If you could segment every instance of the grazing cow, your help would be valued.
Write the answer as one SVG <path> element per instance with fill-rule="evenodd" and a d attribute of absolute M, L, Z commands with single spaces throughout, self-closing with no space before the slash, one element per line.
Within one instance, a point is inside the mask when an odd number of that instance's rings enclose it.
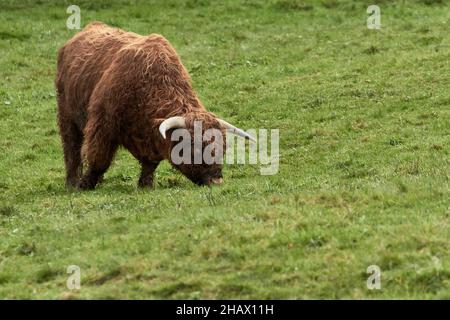
<path fill-rule="evenodd" d="M 153 174 L 160 161 L 167 159 L 172 165 L 193 182 L 199 185 L 222 183 L 221 163 L 206 164 L 174 163 L 171 158 L 171 151 L 176 143 L 169 138 L 175 128 L 185 128 L 193 135 L 194 121 L 201 121 L 203 131 L 210 129 L 228 130 L 250 139 L 252 138 L 243 131 L 218 118 L 206 110 L 191 87 L 189 76 L 173 47 L 163 36 L 155 34 L 144 36 L 114 28 L 98 22 L 92 22 L 72 38 L 59 50 L 56 82 L 58 109 L 58 123 L 62 140 L 66 170 L 66 184 L 70 187 L 77 187 L 81 189 L 93 189 L 109 167 L 119 145 L 125 147 L 141 163 L 141 173 L 138 185 L 142 187 L 153 185 Z M 83 160 L 87 162 L 88 170 L 83 174 Z"/>

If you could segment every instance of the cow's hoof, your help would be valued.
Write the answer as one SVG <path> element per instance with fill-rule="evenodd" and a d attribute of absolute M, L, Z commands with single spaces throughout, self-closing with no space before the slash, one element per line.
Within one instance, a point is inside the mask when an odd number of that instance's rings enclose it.
<path fill-rule="evenodd" d="M 140 178 L 138 182 L 138 187 L 143 188 L 153 188 L 153 179 L 144 178 Z"/>
<path fill-rule="evenodd" d="M 95 183 L 94 183 L 91 181 L 85 179 L 81 179 L 78 183 L 76 187 L 80 190 L 91 190 L 95 188 Z"/>

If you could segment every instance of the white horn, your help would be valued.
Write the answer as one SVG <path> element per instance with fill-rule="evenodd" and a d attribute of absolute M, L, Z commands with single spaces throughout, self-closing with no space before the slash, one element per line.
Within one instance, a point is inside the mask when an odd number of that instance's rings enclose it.
<path fill-rule="evenodd" d="M 179 116 L 175 116 L 167 119 L 162 122 L 159 127 L 159 131 L 164 139 L 166 139 L 166 131 L 174 128 L 185 128 L 186 126 L 185 120 L 183 117 Z"/>
<path fill-rule="evenodd" d="M 251 141 L 256 143 L 256 139 L 241 129 L 240 129 L 221 119 L 217 118 L 217 119 L 222 125 L 224 127 L 232 132 L 232 133 L 250 140 Z"/>

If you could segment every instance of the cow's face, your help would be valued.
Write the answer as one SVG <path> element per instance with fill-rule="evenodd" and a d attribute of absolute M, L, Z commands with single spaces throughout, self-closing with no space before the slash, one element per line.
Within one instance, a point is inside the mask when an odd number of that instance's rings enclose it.
<path fill-rule="evenodd" d="M 256 141 L 249 134 L 225 121 L 218 118 L 208 112 L 200 112 L 196 113 L 188 113 L 183 116 L 175 116 L 165 119 L 159 126 L 159 132 L 166 141 L 169 140 L 169 160 L 175 168 L 197 185 L 205 185 L 218 184 L 222 183 L 222 169 L 223 157 L 226 147 L 226 132 L 228 131 L 251 140 Z"/>
<path fill-rule="evenodd" d="M 217 120 L 213 117 L 208 117 L 204 116 L 188 119 L 186 121 L 186 127 L 176 129 L 170 132 L 171 143 L 170 154 L 170 161 L 175 168 L 197 185 L 209 185 L 222 183 L 222 168 L 223 156 L 225 149 L 225 131 Z"/>
<path fill-rule="evenodd" d="M 221 184 L 223 180 L 222 175 L 222 166 L 218 164 L 217 165 L 211 164 L 212 165 L 200 164 L 193 164 L 189 165 L 174 165 L 178 170 L 190 180 L 194 183 L 198 185 L 208 185 Z"/>

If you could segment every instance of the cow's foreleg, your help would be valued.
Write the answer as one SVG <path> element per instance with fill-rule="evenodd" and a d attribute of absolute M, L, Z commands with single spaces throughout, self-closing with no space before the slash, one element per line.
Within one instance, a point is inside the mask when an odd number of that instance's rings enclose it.
<path fill-rule="evenodd" d="M 140 161 L 141 163 L 141 173 L 138 184 L 139 187 L 153 187 L 153 180 L 154 172 L 156 169 L 159 163 L 159 161 L 148 161 L 144 160 L 146 161 Z"/>

